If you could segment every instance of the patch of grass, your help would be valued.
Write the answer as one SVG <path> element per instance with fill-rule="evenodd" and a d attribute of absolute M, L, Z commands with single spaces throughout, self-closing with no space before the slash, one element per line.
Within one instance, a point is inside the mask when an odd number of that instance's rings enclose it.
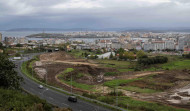
<path fill-rule="evenodd" d="M 22 72 L 28 76 L 32 77 L 30 73 L 27 69 L 27 65 L 28 61 L 24 61 L 26 62 L 23 62 L 21 68 Z"/>
<path fill-rule="evenodd" d="M 76 77 L 79 78 L 83 77 L 85 75 L 82 73 L 78 73 Z"/>
<path fill-rule="evenodd" d="M 65 74 L 73 71 L 75 70 L 72 68 L 68 68 L 65 70 L 64 71 L 63 73 Z"/>
<path fill-rule="evenodd" d="M 169 70 L 176 69 L 183 69 L 188 68 L 186 69 L 190 68 L 190 60 L 177 60 L 179 61 L 175 61 L 167 63 L 162 65 L 163 70 L 164 69 L 168 68 Z"/>
<path fill-rule="evenodd" d="M 71 50 L 71 52 L 67 52 L 70 54 L 76 57 L 76 58 L 80 58 L 85 56 L 83 55 L 81 54 L 84 53 L 86 52 L 86 53 L 94 55 L 95 53 L 94 52 L 90 52 L 87 50 Z"/>
<path fill-rule="evenodd" d="M 118 71 L 123 72 L 134 71 L 134 69 L 118 69 Z"/>
<path fill-rule="evenodd" d="M 110 67 L 121 68 L 127 68 L 130 64 L 130 62 L 126 61 L 122 61 L 112 60 L 108 60 L 102 59 L 104 60 L 94 60 L 100 64 L 102 64 L 106 67 Z"/>
<path fill-rule="evenodd" d="M 162 104 L 150 102 L 141 101 L 133 99 L 129 97 L 123 96 L 124 97 L 119 97 L 119 106 L 122 107 L 127 108 L 132 111 L 187 111 L 189 110 L 175 108 L 170 106 L 167 106 Z"/>
<path fill-rule="evenodd" d="M 163 70 L 161 69 L 167 70 L 182 69 L 189 69 L 190 67 L 190 60 L 181 59 L 175 58 L 177 59 L 171 58 L 173 59 L 168 62 L 169 63 L 159 64 L 155 65 L 159 67 L 155 67 L 154 65 L 151 67 L 143 70 L 146 71 L 150 71 Z"/>
<path fill-rule="evenodd" d="M 134 71 L 134 69 L 129 69 L 129 65 L 132 64 L 128 61 L 122 61 L 112 60 L 108 60 L 102 59 L 104 60 L 93 60 L 95 61 L 104 66 L 104 67 L 108 67 L 115 68 L 120 72 L 123 72 Z"/>
<path fill-rule="evenodd" d="M 135 79 L 122 80 L 116 79 L 118 80 L 113 80 L 105 82 L 104 83 L 105 86 L 112 87 L 119 86 L 120 85 L 129 83 L 137 80 L 141 80 L 143 78 L 137 78 Z"/>
<path fill-rule="evenodd" d="M 107 72 L 103 75 L 106 76 L 114 76 L 118 73 L 116 72 Z"/>
<path fill-rule="evenodd" d="M 122 89 L 135 92 L 142 93 L 152 93 L 161 92 L 156 90 L 145 88 L 144 89 L 142 88 L 131 86 L 125 86 L 127 87 L 122 87 Z"/>
<path fill-rule="evenodd" d="M 89 85 L 75 82 L 76 81 L 72 81 L 72 86 L 74 86 L 74 87 L 82 89 L 87 90 L 93 91 L 93 87 L 95 87 L 93 85 Z M 71 81 L 67 81 L 63 79 L 63 75 L 59 74 L 58 77 L 60 80 L 60 81 L 69 85 L 71 85 Z"/>

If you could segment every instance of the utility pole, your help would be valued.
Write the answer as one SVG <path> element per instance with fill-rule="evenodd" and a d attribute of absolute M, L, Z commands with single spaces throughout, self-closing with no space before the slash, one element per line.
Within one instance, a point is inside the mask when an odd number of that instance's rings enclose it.
<path fill-rule="evenodd" d="M 72 93 L 72 72 L 71 74 L 71 95 Z"/>
<path fill-rule="evenodd" d="M 48 74 L 47 66 L 46 66 L 46 85 L 47 85 L 47 74 Z M 47 64 L 46 64 L 47 65 Z"/>

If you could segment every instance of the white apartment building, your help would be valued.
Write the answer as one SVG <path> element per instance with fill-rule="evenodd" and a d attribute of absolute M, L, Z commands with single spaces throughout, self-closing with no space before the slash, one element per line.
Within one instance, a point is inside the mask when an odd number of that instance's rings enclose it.
<path fill-rule="evenodd" d="M 145 43 L 144 46 L 144 50 L 147 50 L 145 51 L 150 50 L 164 50 L 165 48 L 165 42 L 163 41 L 153 41 L 155 42 Z"/>
<path fill-rule="evenodd" d="M 172 41 L 165 41 L 165 49 L 175 49 L 175 43 Z"/>

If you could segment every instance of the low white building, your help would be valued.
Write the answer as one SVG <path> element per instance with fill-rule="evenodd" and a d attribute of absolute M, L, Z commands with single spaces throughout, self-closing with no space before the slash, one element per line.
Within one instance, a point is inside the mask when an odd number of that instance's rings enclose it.
<path fill-rule="evenodd" d="M 100 55 L 98 55 L 98 56 L 99 59 L 103 59 L 108 58 L 109 60 L 111 53 L 112 53 L 113 56 L 115 56 L 115 52 L 111 52 L 107 52 L 107 53 Z"/>

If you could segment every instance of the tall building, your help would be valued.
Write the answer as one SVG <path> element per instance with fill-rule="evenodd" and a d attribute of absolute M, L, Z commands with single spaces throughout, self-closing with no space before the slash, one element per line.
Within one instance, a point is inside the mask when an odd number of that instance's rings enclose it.
<path fill-rule="evenodd" d="M 0 42 L 2 42 L 2 34 L 0 32 Z"/>
<path fill-rule="evenodd" d="M 180 37 L 178 41 L 179 49 L 179 50 L 183 50 L 185 46 L 190 46 L 190 35 L 186 35 L 188 36 Z"/>

